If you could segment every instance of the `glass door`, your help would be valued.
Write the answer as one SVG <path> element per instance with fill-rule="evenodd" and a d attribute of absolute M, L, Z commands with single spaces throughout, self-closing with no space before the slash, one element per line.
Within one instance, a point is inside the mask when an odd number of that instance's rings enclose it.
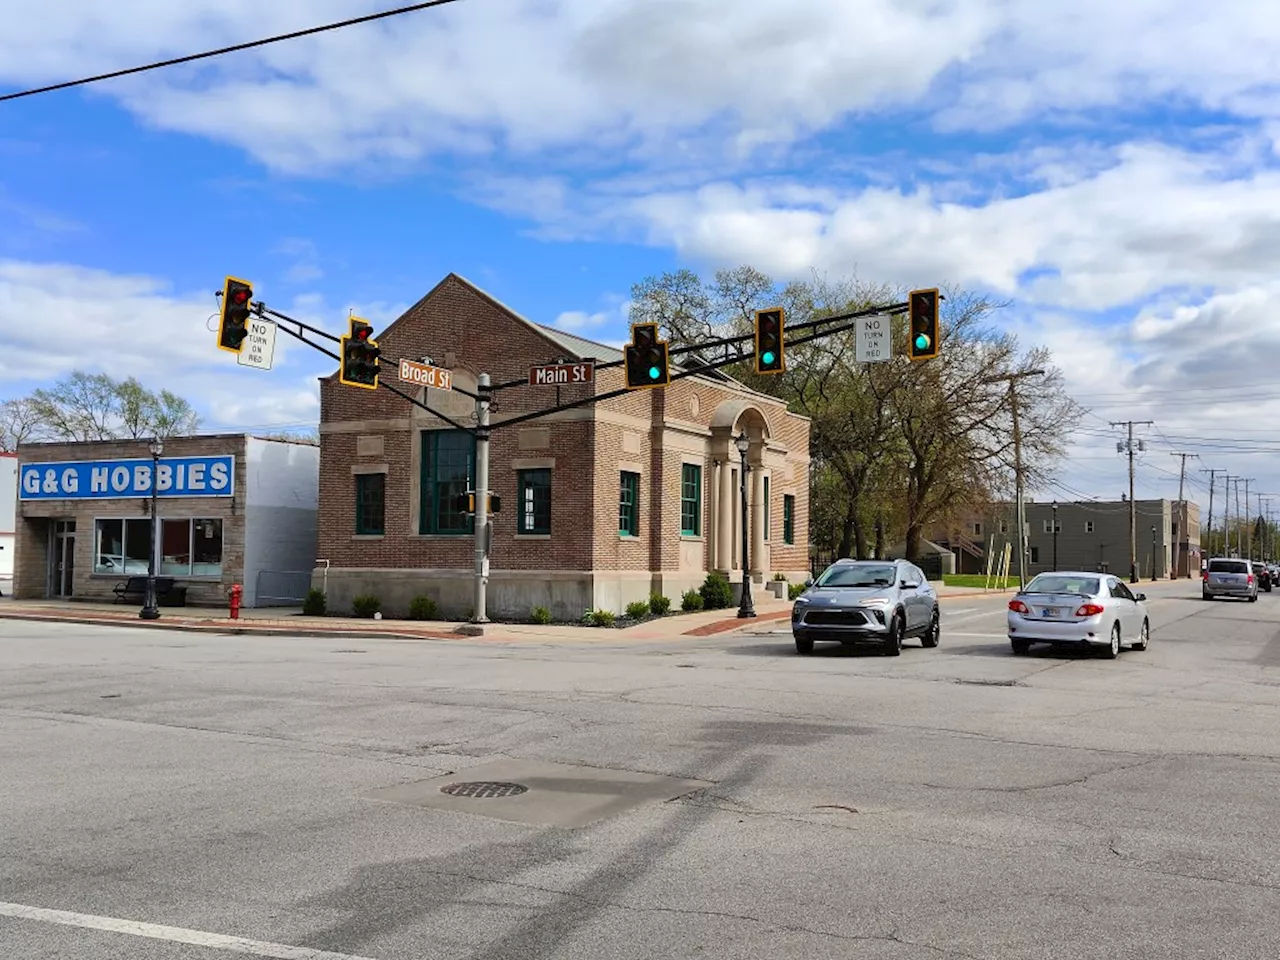
<path fill-rule="evenodd" d="M 53 563 L 51 593 L 55 598 L 64 599 L 73 597 L 74 581 L 75 520 L 55 520 L 53 533 L 54 547 L 52 554 Z"/>

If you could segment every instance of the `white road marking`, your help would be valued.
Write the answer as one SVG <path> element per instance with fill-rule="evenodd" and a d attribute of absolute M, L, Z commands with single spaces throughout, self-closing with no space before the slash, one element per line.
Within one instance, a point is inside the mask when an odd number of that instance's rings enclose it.
<path fill-rule="evenodd" d="M 0 916 L 96 930 L 186 944 L 281 960 L 373 960 L 370 958 L 303 947 L 280 944 L 188 929 L 129 920 L 48 909 L 0 901 Z"/>

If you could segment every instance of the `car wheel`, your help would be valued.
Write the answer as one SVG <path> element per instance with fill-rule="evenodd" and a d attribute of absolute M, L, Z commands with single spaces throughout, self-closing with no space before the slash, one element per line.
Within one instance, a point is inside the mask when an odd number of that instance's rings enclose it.
<path fill-rule="evenodd" d="M 1106 659 L 1117 659 L 1121 648 L 1121 633 L 1119 623 L 1115 623 L 1112 628 L 1109 645 L 1103 650 L 1103 654 Z"/>
<path fill-rule="evenodd" d="M 795 646 L 798 655 L 812 655 L 814 648 L 814 642 L 812 638 L 804 638 L 796 636 L 795 639 Z"/>
<path fill-rule="evenodd" d="M 1249 602 L 1257 602 L 1258 598 L 1257 594 L 1255 593 L 1248 597 Z"/>
<path fill-rule="evenodd" d="M 1017 638 L 1010 638 L 1011 647 L 1014 655 L 1024 656 L 1029 653 L 1031 644 L 1029 640 Z"/>
<path fill-rule="evenodd" d="M 889 623 L 889 631 L 884 641 L 883 652 L 889 656 L 899 656 L 901 653 L 904 628 L 902 615 L 896 612 Z"/>
<path fill-rule="evenodd" d="M 1150 629 L 1148 620 L 1144 620 L 1142 626 L 1139 640 L 1132 644 L 1132 649 L 1138 651 L 1147 651 L 1150 637 Z"/>
<path fill-rule="evenodd" d="M 1206 591 L 1202 591 L 1202 600 L 1209 601 L 1213 599 L 1212 595 Z"/>
<path fill-rule="evenodd" d="M 922 646 L 926 648 L 935 648 L 939 645 L 940 639 L 940 621 L 938 611 L 935 609 L 927 632 L 921 638 Z"/>

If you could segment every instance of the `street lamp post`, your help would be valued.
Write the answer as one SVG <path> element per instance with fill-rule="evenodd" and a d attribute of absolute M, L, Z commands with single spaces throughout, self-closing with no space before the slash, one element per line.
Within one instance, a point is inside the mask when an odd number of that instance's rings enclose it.
<path fill-rule="evenodd" d="M 1151 531 L 1152 535 L 1151 572 L 1151 579 L 1154 581 L 1158 579 L 1158 574 L 1163 558 L 1157 558 L 1157 526 L 1152 526 Z"/>
<path fill-rule="evenodd" d="M 742 584 L 740 606 L 737 614 L 737 618 L 752 618 L 756 617 L 750 590 L 750 570 L 747 489 L 747 474 L 749 470 L 747 459 L 749 440 L 744 430 L 734 441 L 740 455 L 741 542 L 742 566 Z"/>
<path fill-rule="evenodd" d="M 1059 568 L 1058 563 L 1058 504 L 1056 500 L 1052 503 L 1053 543 L 1053 568 L 1056 572 Z"/>
<path fill-rule="evenodd" d="M 156 594 L 156 566 L 157 542 L 159 531 L 159 521 L 157 515 L 157 486 L 159 461 L 164 449 L 163 440 L 157 437 L 152 440 L 148 448 L 153 461 L 151 475 L 151 498 L 150 506 L 151 528 L 148 568 L 144 605 L 139 614 L 140 619 L 155 620 L 160 618 Z"/>

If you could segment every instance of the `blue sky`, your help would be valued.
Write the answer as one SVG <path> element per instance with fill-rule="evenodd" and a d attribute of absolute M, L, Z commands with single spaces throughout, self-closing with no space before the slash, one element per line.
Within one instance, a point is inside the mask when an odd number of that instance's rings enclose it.
<path fill-rule="evenodd" d="M 1106 420 L 1134 418 L 1158 421 L 1140 492 L 1169 496 L 1170 447 L 1202 451 L 1206 464 L 1263 477 L 1280 494 L 1280 438 L 1245 395 L 1280 401 L 1275 379 L 1280 317 L 1279 17 L 1243 0 L 1215 4 L 1211 18 L 1190 0 L 1085 0 L 1057 10 L 1035 0 L 792 0 L 466 0 L 448 7 L 208 62 L 0 105 L 0 346 L 33 322 L 51 341 L 40 356 L 0 361 L 0 398 L 21 395 L 75 367 L 105 369 L 178 390 L 196 401 L 210 429 L 314 423 L 320 358 L 285 345 L 271 374 L 238 369 L 204 328 L 224 273 L 250 278 L 269 305 L 336 329 L 351 309 L 383 325 L 450 271 L 462 273 L 531 318 L 611 341 L 625 337 L 627 291 L 643 276 L 686 265 L 702 272 L 749 261 L 782 281 L 818 271 L 910 286 L 954 282 L 1010 301 L 1002 321 L 1028 344 L 1048 344 L 1076 396 L 1096 411 L 1082 428 L 1064 482 L 1090 495 L 1116 496 L 1125 478 Z M 60 0 L 58 17 L 22 11 L 0 42 L 0 87 L 14 90 L 377 10 L 369 0 L 326 0 L 261 9 L 247 0 L 123 0 L 108 11 L 89 0 Z M 117 336 L 140 324 L 170 331 L 158 363 Z"/>

